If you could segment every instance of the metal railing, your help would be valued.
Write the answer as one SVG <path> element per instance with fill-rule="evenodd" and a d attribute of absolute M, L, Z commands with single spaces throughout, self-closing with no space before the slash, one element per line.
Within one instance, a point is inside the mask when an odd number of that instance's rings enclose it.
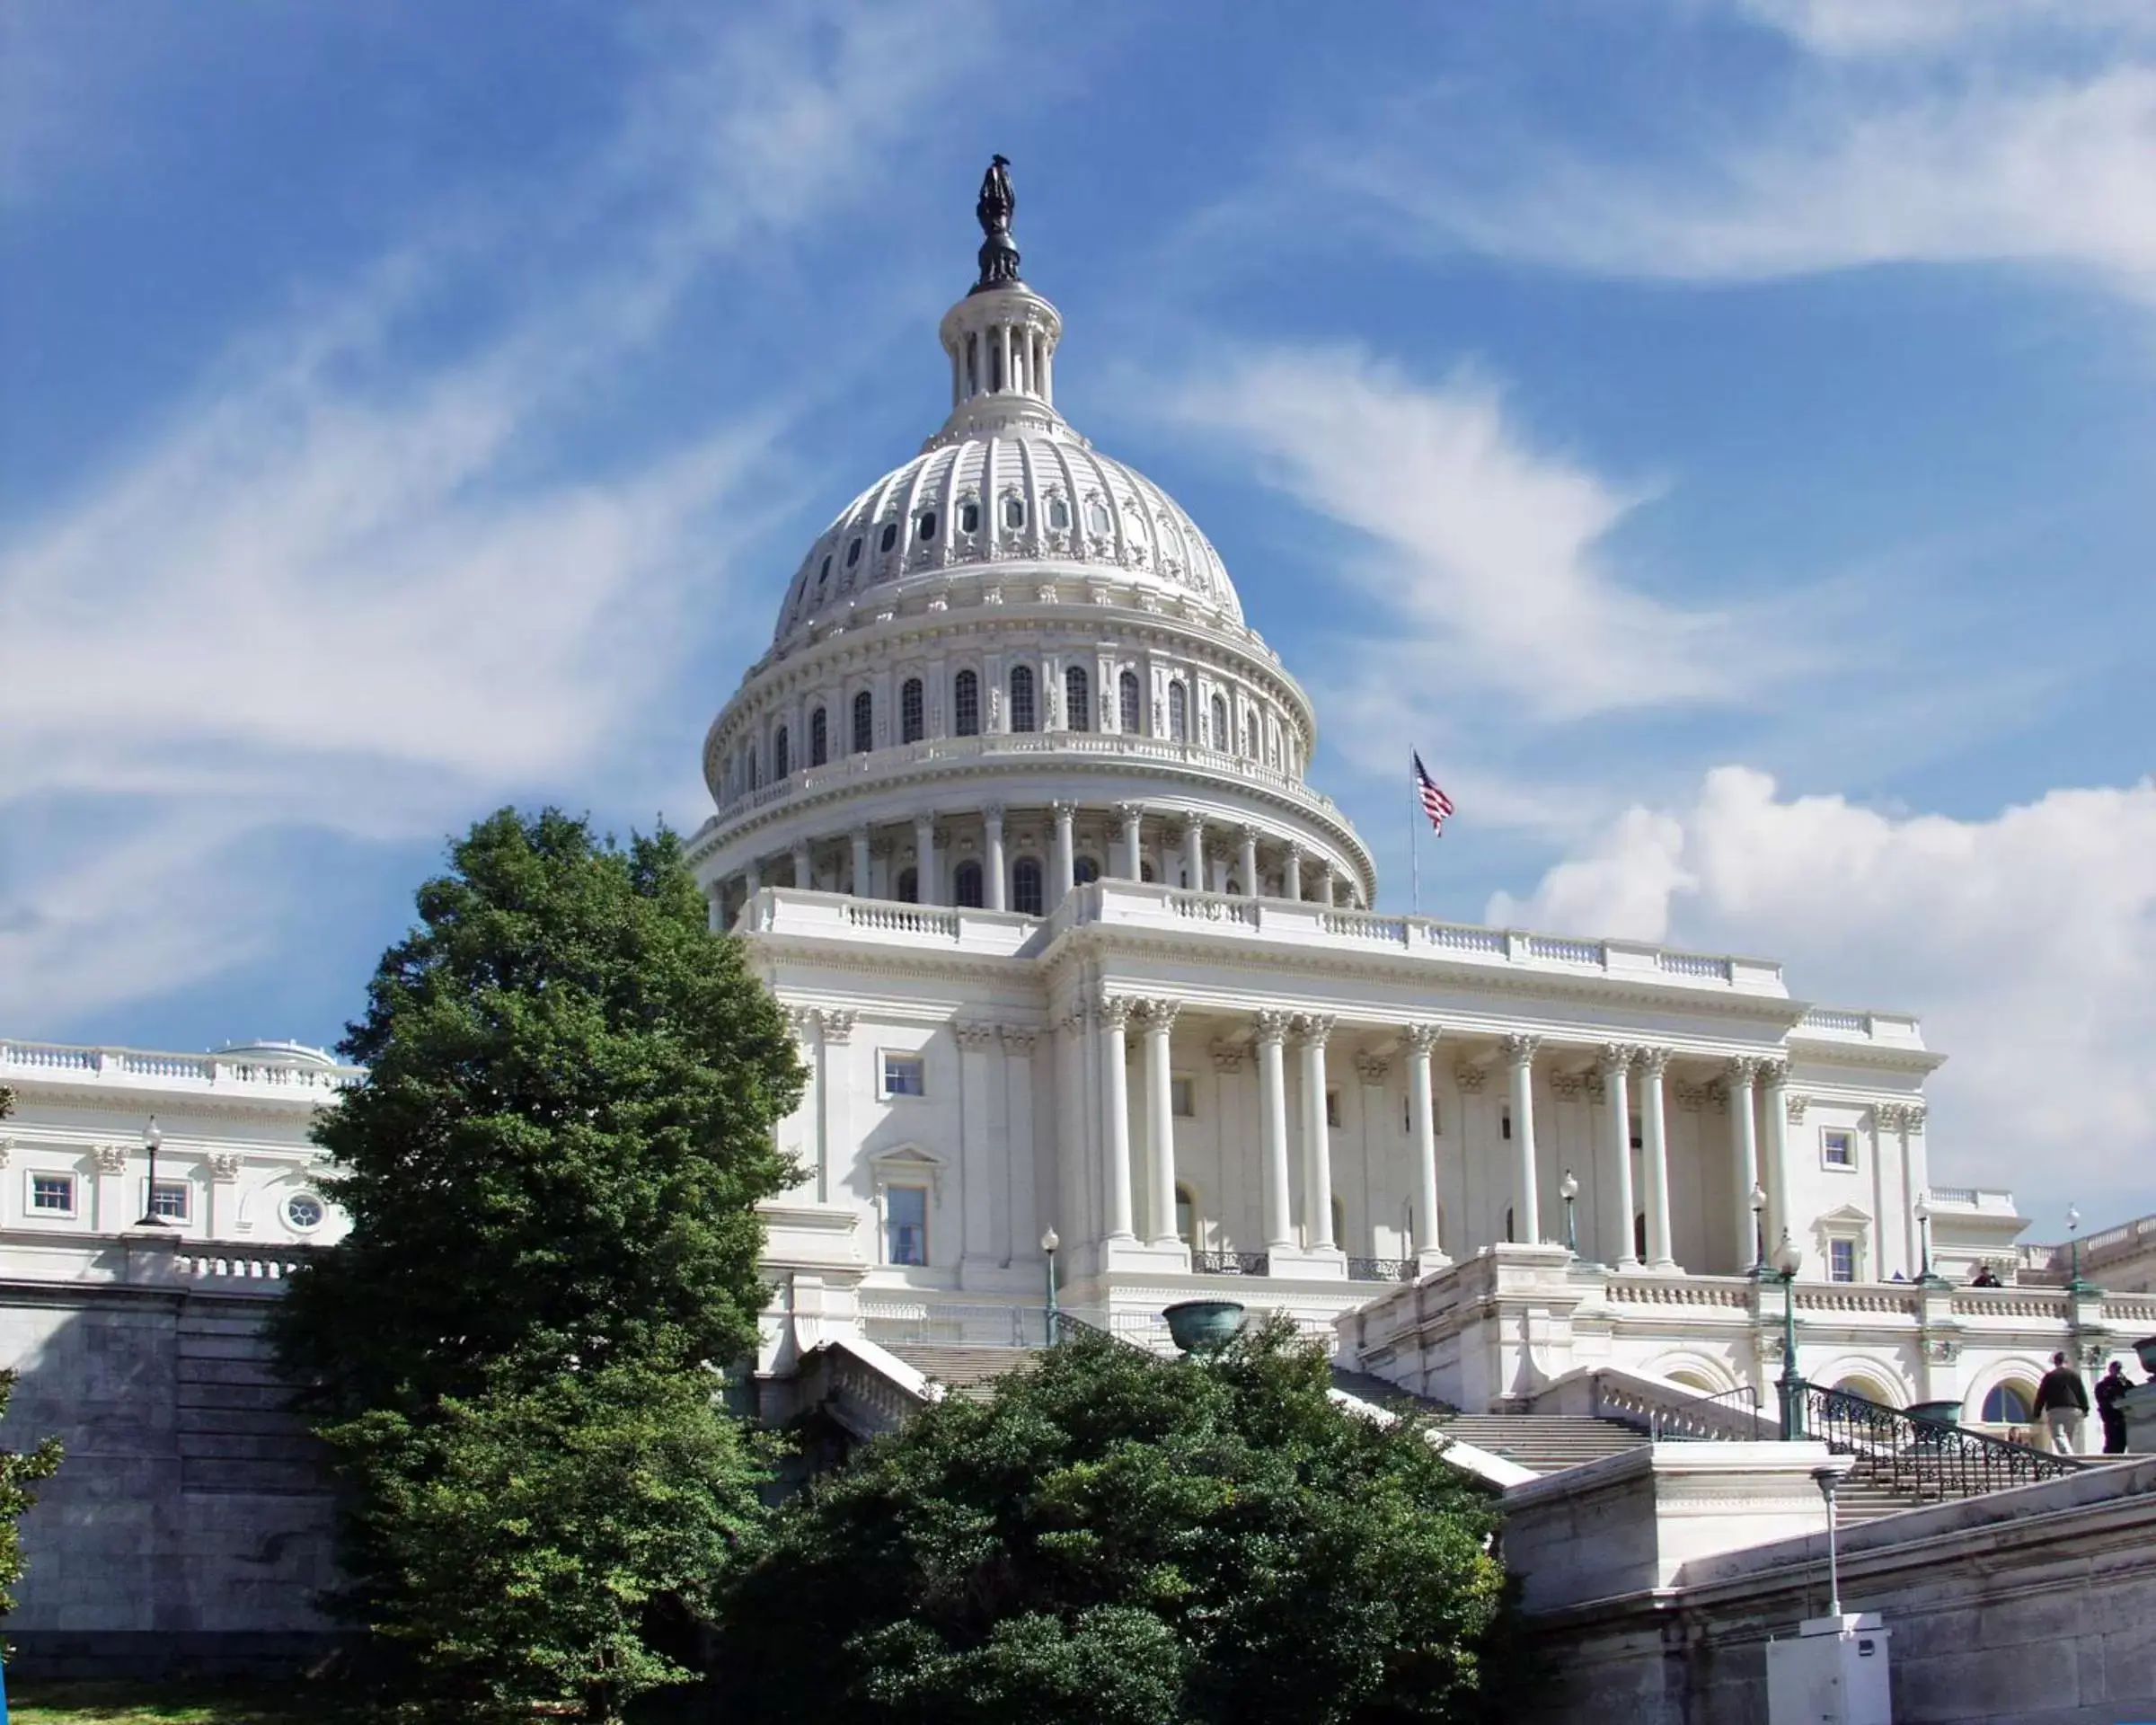
<path fill-rule="evenodd" d="M 1925 1501 L 1952 1501 L 2082 1472 L 2089 1464 L 2074 1457 L 2052 1455 L 1949 1423 L 1925 1419 L 1845 1392 L 1800 1381 L 1795 1387 L 1800 1417 L 1794 1435 L 1823 1441 L 1830 1451 L 1856 1457 L 1852 1478 Z"/>
<path fill-rule="evenodd" d="M 1404 1282 L 1415 1279 L 1416 1260 L 1350 1256 L 1347 1259 L 1348 1277 L 1350 1281 L 1374 1282 Z"/>
<path fill-rule="evenodd" d="M 1192 1270 L 1197 1274 L 1262 1277 L 1269 1274 L 1269 1255 L 1262 1252 L 1223 1251 L 1192 1251 Z"/>

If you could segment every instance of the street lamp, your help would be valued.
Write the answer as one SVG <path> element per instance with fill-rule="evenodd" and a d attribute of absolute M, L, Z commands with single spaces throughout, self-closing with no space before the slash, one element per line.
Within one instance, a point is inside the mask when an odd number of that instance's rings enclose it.
<path fill-rule="evenodd" d="M 169 1225 L 165 1219 L 155 1212 L 157 1184 L 157 1158 L 162 1141 L 162 1134 L 154 1113 L 149 1119 L 142 1137 L 147 1153 L 147 1177 L 145 1210 L 137 1225 L 161 1228 Z"/>
<path fill-rule="evenodd" d="M 1802 1261 L 1802 1253 L 1786 1228 L 1772 1256 L 1771 1264 L 1783 1288 L 1783 1361 L 1778 1385 L 1780 1406 L 1780 1435 L 1783 1441 L 1793 1441 L 1802 1436 L 1801 1401 L 1802 1381 L 1798 1374 L 1793 1282 Z"/>
<path fill-rule="evenodd" d="M 1826 1541 L 1829 1569 L 1830 1617 L 1840 1618 L 1842 1614 L 1838 1579 L 1836 1491 L 1839 1482 L 1839 1472 L 1831 1466 L 1814 1470 L 1813 1478 L 1825 1499 L 1827 1522 Z"/>
<path fill-rule="evenodd" d="M 1046 1290 L 1047 1294 L 1045 1334 L 1047 1346 L 1053 1347 L 1057 1344 L 1060 1322 L 1056 1274 L 1056 1254 L 1059 1244 L 1058 1236 L 1052 1226 L 1044 1231 L 1040 1243 L 1046 1261 Z"/>
<path fill-rule="evenodd" d="M 1567 1169 L 1562 1177 L 1559 1190 L 1565 1207 L 1566 1230 L 1568 1249 L 1574 1256 L 1577 1256 L 1577 1250 L 1575 1212 L 1575 1203 L 1580 1189 L 1579 1183 L 1571 1171 Z"/>
<path fill-rule="evenodd" d="M 2080 1268 L 2078 1234 L 2081 1217 L 2077 1207 L 2070 1205 L 2064 1214 L 2070 1234 L 2070 1273 L 2069 1290 L 2074 1292 L 2081 1291 L 2082 1285 Z"/>
<path fill-rule="evenodd" d="M 1748 1200 L 1754 1221 L 1754 1261 L 1750 1273 L 1755 1280 L 1765 1274 L 1765 1248 L 1763 1232 L 1763 1212 L 1768 1197 L 1763 1187 L 1755 1182 L 1750 1190 Z"/>
<path fill-rule="evenodd" d="M 1930 1225 L 1932 1213 L 1928 1199 L 1928 1192 L 1920 1192 L 1912 1210 L 1920 1230 L 1920 1274 L 1918 1278 L 1919 1284 L 1930 1284 L 1933 1279 L 1930 1257 Z"/>

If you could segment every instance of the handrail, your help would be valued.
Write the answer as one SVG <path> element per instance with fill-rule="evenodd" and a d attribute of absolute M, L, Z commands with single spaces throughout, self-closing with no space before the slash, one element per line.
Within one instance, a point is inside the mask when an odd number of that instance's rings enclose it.
<path fill-rule="evenodd" d="M 1269 1274 L 1269 1254 L 1264 1252 L 1217 1251 L 1194 1250 L 1192 1253 L 1192 1273 L 1234 1276 L 1265 1276 Z"/>
<path fill-rule="evenodd" d="M 2080 1473 L 2090 1464 L 2078 1458 L 2051 1455 L 1946 1421 L 1925 1419 L 1849 1393 L 1799 1380 L 1794 1386 L 1799 1415 L 1796 1434 L 1823 1440 L 1831 1452 L 1857 1456 L 1856 1477 L 1930 1502 L 1955 1500 Z"/>
<path fill-rule="evenodd" d="M 1417 1260 L 1350 1256 L 1347 1260 L 1348 1277 L 1350 1281 L 1369 1282 L 1402 1282 L 1414 1280 Z"/>
<path fill-rule="evenodd" d="M 1656 1441 L 1731 1440 L 1726 1431 L 1713 1429 L 1713 1422 L 1702 1417 L 1708 1409 L 1736 1411 L 1740 1408 L 1756 1417 L 1761 1401 L 1756 1387 L 1746 1382 L 1727 1390 L 1690 1397 L 1674 1407 L 1656 1407 L 1648 1410 L 1650 1437 Z"/>

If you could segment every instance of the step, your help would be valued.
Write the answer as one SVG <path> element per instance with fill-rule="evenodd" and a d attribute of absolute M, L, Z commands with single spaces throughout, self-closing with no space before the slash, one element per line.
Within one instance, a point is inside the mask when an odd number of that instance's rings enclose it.
<path fill-rule="evenodd" d="M 1037 1350 L 1015 1347 L 898 1344 L 890 1346 L 888 1350 L 954 1393 L 978 1400 L 991 1393 L 994 1379 L 1022 1367 L 1036 1357 Z"/>

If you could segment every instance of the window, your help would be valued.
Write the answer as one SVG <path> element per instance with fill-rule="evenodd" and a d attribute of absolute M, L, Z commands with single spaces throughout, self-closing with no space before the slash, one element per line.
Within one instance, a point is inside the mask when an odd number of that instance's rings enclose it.
<path fill-rule="evenodd" d="M 978 862 L 968 861 L 960 863 L 954 872 L 953 893 L 955 905 L 964 907 L 982 907 L 985 902 L 982 868 Z"/>
<path fill-rule="evenodd" d="M 1106 535 L 1110 532 L 1112 524 L 1109 511 L 1100 500 L 1095 499 L 1087 503 L 1086 520 L 1088 530 L 1097 535 Z"/>
<path fill-rule="evenodd" d="M 890 1186 L 885 1192 L 886 1261 L 894 1265 L 926 1266 L 927 1261 L 926 1241 L 928 1190 L 918 1186 Z"/>
<path fill-rule="evenodd" d="M 823 559 L 817 583 L 817 593 L 820 596 L 827 581 L 831 570 L 832 557 L 827 553 Z"/>
<path fill-rule="evenodd" d="M 1256 760 L 1259 754 L 1258 725 L 1255 712 L 1246 712 L 1244 730 L 1243 753 L 1250 759 Z"/>
<path fill-rule="evenodd" d="M 974 671 L 968 669 L 958 672 L 953 684 L 954 733 L 959 736 L 975 736 L 980 733 L 979 678 Z"/>
<path fill-rule="evenodd" d="M 1982 1404 L 1981 1420 L 1987 1423 L 2011 1425 L 2027 1423 L 2029 1420 L 2032 1396 L 2024 1387 L 2009 1384 L 1997 1385 L 1986 1394 Z"/>
<path fill-rule="evenodd" d="M 1179 1118 L 1196 1118 L 1194 1085 L 1194 1080 L 1188 1076 L 1171 1076 L 1171 1114 Z"/>
<path fill-rule="evenodd" d="M 928 510 L 918 517 L 916 525 L 917 537 L 923 542 L 932 541 L 935 535 L 939 518 L 933 510 Z"/>
<path fill-rule="evenodd" d="M 1331 1199 L 1330 1210 L 1332 1225 L 1332 1239 L 1336 1245 L 1343 1242 L 1347 1236 L 1344 1205 L 1337 1194 Z"/>
<path fill-rule="evenodd" d="M 1141 861 L 1141 880 L 1144 882 L 1154 882 L 1157 879 L 1153 864 L 1149 861 Z"/>
<path fill-rule="evenodd" d="M 1179 1182 L 1175 1190 L 1175 1220 L 1178 1238 L 1188 1247 L 1196 1250 L 1197 1230 L 1195 1198 L 1192 1189 Z"/>
<path fill-rule="evenodd" d="M 1184 685 L 1180 681 L 1172 681 L 1169 688 L 1169 728 L 1171 739 L 1180 743 L 1188 741 L 1188 698 Z"/>
<path fill-rule="evenodd" d="M 1342 1123 L 1340 1092 L 1336 1089 L 1327 1089 L 1325 1099 L 1325 1114 L 1327 1126 L 1339 1129 Z"/>
<path fill-rule="evenodd" d="M 166 1221 L 184 1223 L 190 1217 L 190 1182 L 159 1180 L 149 1191 L 145 1213 Z"/>
<path fill-rule="evenodd" d="M 959 516 L 960 528 L 963 533 L 970 535 L 977 532 L 980 526 L 980 513 L 978 502 L 969 500 L 961 505 Z"/>
<path fill-rule="evenodd" d="M 812 714 L 810 723 L 810 766 L 820 766 L 828 763 L 828 723 L 826 710 L 819 706 Z"/>
<path fill-rule="evenodd" d="M 1206 740 L 1214 748 L 1224 751 L 1232 746 L 1232 739 L 1229 726 L 1227 703 L 1222 696 L 1215 694 L 1211 703 L 1211 733 Z"/>
<path fill-rule="evenodd" d="M 1821 1133 L 1822 1158 L 1824 1164 L 1829 1168 L 1853 1169 L 1857 1166 L 1856 1139 L 1854 1131 L 1844 1128 L 1823 1128 Z"/>
<path fill-rule="evenodd" d="M 1066 670 L 1065 678 L 1066 703 L 1066 730 L 1082 732 L 1091 730 L 1089 675 L 1082 666 L 1071 666 Z"/>
<path fill-rule="evenodd" d="M 1007 530 L 1017 531 L 1024 527 L 1026 521 L 1026 506 L 1022 498 L 1013 494 L 1004 497 L 1002 512 L 1003 525 Z"/>
<path fill-rule="evenodd" d="M 853 569 L 858 562 L 863 541 L 857 535 L 850 544 L 845 562 L 847 569 Z"/>
<path fill-rule="evenodd" d="M 1074 863 L 1074 875 L 1076 884 L 1085 884 L 1099 880 L 1100 871 L 1099 862 L 1091 856 L 1079 856 Z"/>
<path fill-rule="evenodd" d="M 881 1057 L 882 1093 L 885 1097 L 921 1097 L 925 1094 L 924 1059 L 920 1056 L 886 1052 Z"/>
<path fill-rule="evenodd" d="M 788 727 L 782 725 L 775 731 L 773 740 L 773 780 L 782 779 L 789 775 L 791 769 L 790 736 Z"/>
<path fill-rule="evenodd" d="M 853 753 L 869 753 L 873 748 L 873 701 L 871 691 L 861 690 L 853 698 L 853 706 L 852 745 Z"/>
<path fill-rule="evenodd" d="M 1499 1118 L 1501 1140 L 1509 1141 L 1513 1138 L 1513 1123 L 1511 1109 L 1507 1106 L 1501 1109 Z"/>
<path fill-rule="evenodd" d="M 1012 868 L 1012 907 L 1018 913 L 1038 916 L 1044 914 L 1043 871 L 1039 862 L 1031 857 L 1018 860 Z"/>
<path fill-rule="evenodd" d="M 1119 676 L 1120 729 L 1127 734 L 1138 734 L 1143 729 L 1139 679 L 1133 671 L 1125 670 Z"/>
<path fill-rule="evenodd" d="M 30 1184 L 31 1208 L 33 1212 L 59 1215 L 73 1215 L 75 1206 L 74 1175 L 66 1173 L 31 1174 Z"/>
<path fill-rule="evenodd" d="M 1051 498 L 1048 504 L 1048 523 L 1051 528 L 1060 531 L 1069 528 L 1071 520 L 1068 503 L 1059 495 Z"/>
<path fill-rule="evenodd" d="M 888 553 L 895 547 L 898 532 L 898 527 L 897 522 L 889 522 L 883 526 L 879 540 L 879 550 L 884 553 Z"/>
<path fill-rule="evenodd" d="M 325 1216 L 325 1208 L 320 1199 L 311 1193 L 298 1193 L 288 1197 L 285 1202 L 284 1212 L 286 1221 L 295 1231 L 308 1232 L 320 1225 Z"/>
<path fill-rule="evenodd" d="M 1857 1278 L 1857 1243 L 1853 1239 L 1838 1238 L 1828 1241 L 1829 1280 L 1838 1283 L 1854 1283 Z"/>
<path fill-rule="evenodd" d="M 920 678 L 907 678 L 901 689 L 901 712 L 902 741 L 908 743 L 921 740 L 924 735 L 924 711 L 923 686 Z"/>
<path fill-rule="evenodd" d="M 917 870 L 910 867 L 901 871 L 898 877 L 897 896 L 900 902 L 919 903 L 918 880 Z"/>
<path fill-rule="evenodd" d="M 1036 728 L 1035 685 L 1032 668 L 1023 665 L 1013 668 L 1010 675 L 1011 716 L 1010 728 L 1012 732 L 1032 732 Z"/>

